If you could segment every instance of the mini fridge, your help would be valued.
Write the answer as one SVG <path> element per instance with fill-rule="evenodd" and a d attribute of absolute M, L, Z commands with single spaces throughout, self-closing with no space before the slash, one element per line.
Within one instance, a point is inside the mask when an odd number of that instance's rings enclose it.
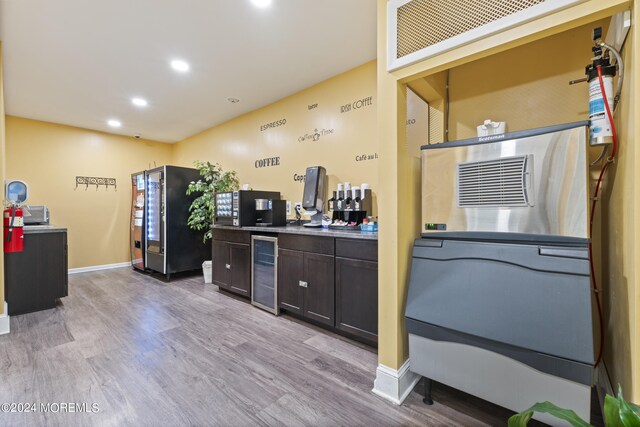
<path fill-rule="evenodd" d="M 280 314 L 277 301 L 277 265 L 278 241 L 277 237 L 254 235 L 252 238 L 252 248 L 251 253 L 252 259 L 251 298 L 252 304 L 276 315 Z"/>

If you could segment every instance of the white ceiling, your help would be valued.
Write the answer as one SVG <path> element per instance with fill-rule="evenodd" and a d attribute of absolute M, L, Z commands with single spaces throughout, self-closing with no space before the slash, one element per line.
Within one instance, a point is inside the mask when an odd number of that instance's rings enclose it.
<path fill-rule="evenodd" d="M 169 142 L 174 142 L 268 104 L 375 58 L 376 54 L 376 0 L 276 0 L 266 9 L 258 9 L 248 0 L 0 0 L 0 38 L 3 44 L 6 114 L 128 135 L 139 133 L 146 138 Z M 175 73 L 168 64 L 177 57 L 190 63 L 192 69 L 186 74 Z M 135 95 L 149 100 L 148 107 L 141 109 L 130 104 Z M 122 121 L 122 127 L 115 130 L 105 123 L 110 117 Z M 227 97 L 240 98 L 240 103 L 230 104 Z"/>

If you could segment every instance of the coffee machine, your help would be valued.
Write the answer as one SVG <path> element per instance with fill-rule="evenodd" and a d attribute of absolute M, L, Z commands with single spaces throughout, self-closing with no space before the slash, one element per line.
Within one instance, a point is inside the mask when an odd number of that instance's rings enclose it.
<path fill-rule="evenodd" d="M 324 207 L 326 198 L 326 169 L 321 166 L 314 166 L 306 169 L 302 208 L 306 210 L 311 216 L 311 221 L 302 225 L 306 227 L 322 227 L 322 219 L 324 211 Z"/>
<path fill-rule="evenodd" d="M 265 227 L 286 226 L 286 200 L 268 199 L 255 199 L 256 222 L 255 225 L 259 227 Z"/>
<path fill-rule="evenodd" d="M 215 224 L 236 226 L 239 227 L 256 225 L 256 199 L 268 199 L 279 200 L 281 196 L 280 192 L 272 191 L 242 190 L 235 191 L 221 192 L 215 194 L 215 199 L 214 220 Z"/>

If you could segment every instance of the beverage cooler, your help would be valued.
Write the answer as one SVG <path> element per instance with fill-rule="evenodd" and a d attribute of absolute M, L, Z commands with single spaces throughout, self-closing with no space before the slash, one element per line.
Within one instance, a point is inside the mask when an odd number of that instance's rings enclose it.
<path fill-rule="evenodd" d="M 168 278 L 174 273 L 200 269 L 203 262 L 209 257 L 209 247 L 203 241 L 203 231 L 195 231 L 188 228 L 189 207 L 196 195 L 187 196 L 186 191 L 190 182 L 201 178 L 197 169 L 172 166 L 162 166 L 144 172 L 132 175 L 132 195 L 131 244 L 132 264 L 135 269 L 153 271 L 163 274 Z"/>

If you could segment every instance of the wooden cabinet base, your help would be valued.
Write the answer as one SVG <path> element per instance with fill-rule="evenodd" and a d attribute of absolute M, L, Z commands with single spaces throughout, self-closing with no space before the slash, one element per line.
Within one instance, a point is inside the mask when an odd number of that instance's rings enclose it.
<path fill-rule="evenodd" d="M 4 253 L 6 298 L 10 315 L 16 315 L 48 309 L 55 307 L 58 299 L 68 295 L 67 232 L 41 233 L 25 234 L 24 252 Z"/>
<path fill-rule="evenodd" d="M 221 289 L 247 297 L 251 296 L 251 284 L 250 267 L 251 257 L 249 244 L 241 243 L 236 242 L 245 240 L 249 233 L 231 231 L 222 234 L 216 231 L 212 244 L 212 282 Z M 220 236 L 230 240 L 230 241 L 217 240 Z"/>

